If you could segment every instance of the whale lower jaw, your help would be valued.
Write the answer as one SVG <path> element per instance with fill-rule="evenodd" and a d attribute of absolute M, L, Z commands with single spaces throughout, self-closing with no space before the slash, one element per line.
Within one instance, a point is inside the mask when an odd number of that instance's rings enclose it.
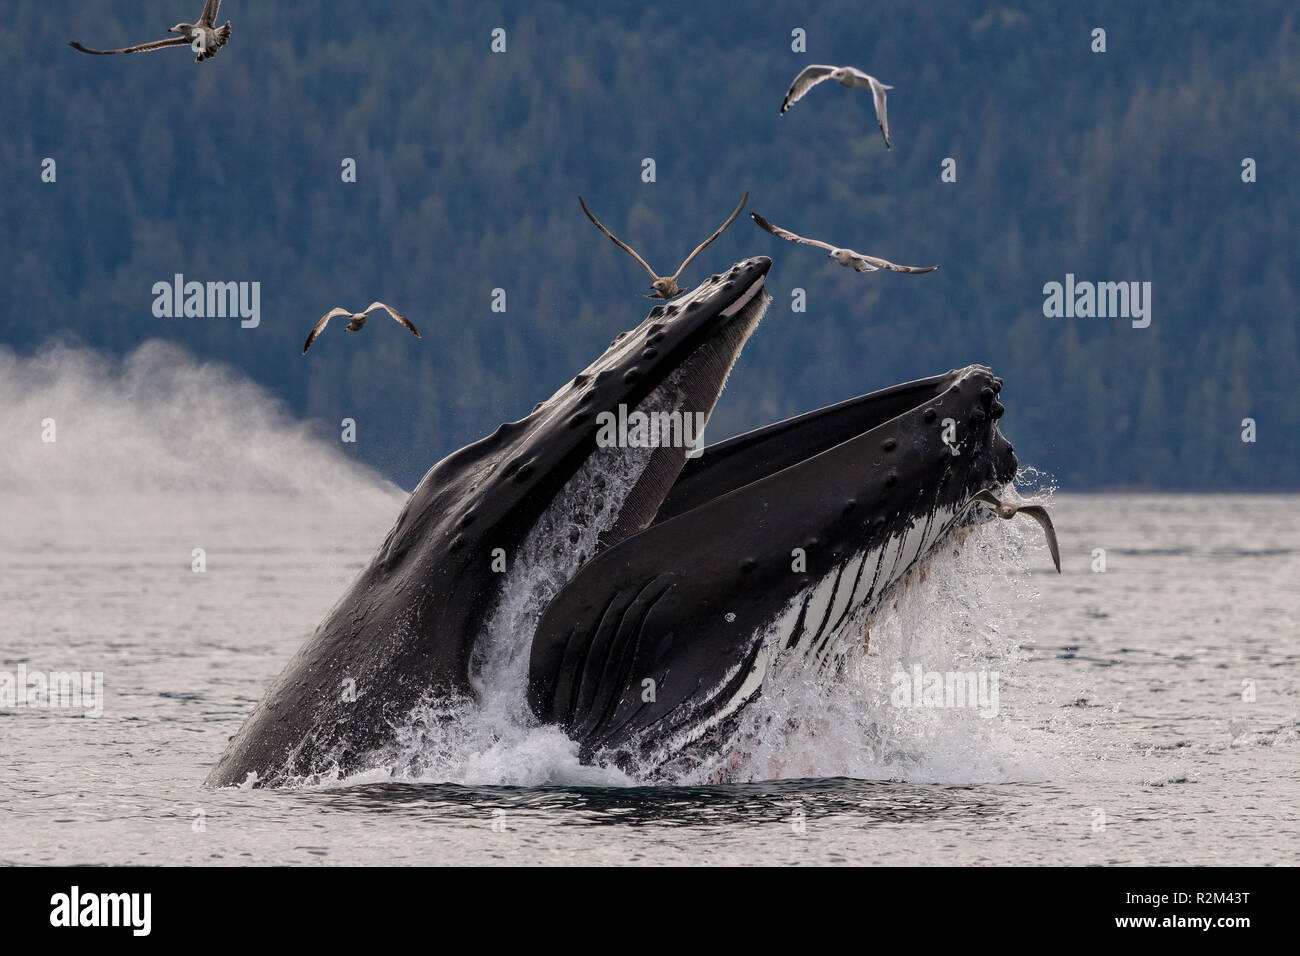
<path fill-rule="evenodd" d="M 740 718 L 742 711 L 762 694 L 765 684 L 802 675 L 828 681 L 852 653 L 868 653 L 866 635 L 900 588 L 906 587 L 914 572 L 938 557 L 938 549 L 952 533 L 959 507 L 944 506 L 915 521 L 878 547 L 861 550 L 831 571 L 793 596 L 775 618 L 751 635 L 749 652 L 679 720 L 679 725 L 665 736 L 660 733 L 640 735 L 621 747 L 593 754 L 594 761 L 614 764 L 644 780 L 704 779 L 714 784 L 729 782 L 735 754 L 745 750 Z"/>
<path fill-rule="evenodd" d="M 791 672 L 828 670 L 863 632 L 897 583 L 946 536 L 971 493 L 1009 481 L 1017 468 L 1012 450 L 997 428 L 1001 382 L 984 366 L 971 366 L 855 398 L 712 445 L 685 468 L 652 525 L 592 559 L 549 603 L 533 638 L 528 691 L 531 710 L 543 722 L 557 724 L 579 743 L 582 760 L 613 764 L 641 779 L 683 779 L 692 768 L 727 759 L 738 718 L 771 680 Z"/>

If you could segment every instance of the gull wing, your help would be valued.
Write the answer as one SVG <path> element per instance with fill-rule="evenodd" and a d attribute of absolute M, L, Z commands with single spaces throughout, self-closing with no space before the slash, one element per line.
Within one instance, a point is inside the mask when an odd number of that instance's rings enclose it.
<path fill-rule="evenodd" d="M 837 248 L 831 244 L 801 236 L 783 228 L 776 226 L 756 213 L 750 212 L 751 219 L 764 230 L 780 238 L 797 243 L 819 247 L 832 252 Z"/>
<path fill-rule="evenodd" d="M 395 309 L 379 301 L 375 301 L 370 304 L 365 311 L 367 314 L 376 309 L 383 309 L 397 321 L 414 334 L 417 338 L 421 338 L 420 334 L 413 324 L 401 313 Z"/>
<path fill-rule="evenodd" d="M 706 247 L 720 236 L 736 218 L 747 201 L 748 193 L 747 191 L 738 205 L 728 219 L 714 233 L 698 246 L 683 262 L 672 278 L 674 283 L 689 263 Z"/>
<path fill-rule="evenodd" d="M 796 102 L 802 98 L 811 88 L 829 77 L 836 67 L 827 65 L 810 65 L 800 72 L 793 81 L 783 101 L 780 111 L 783 114 Z"/>
<path fill-rule="evenodd" d="M 215 26 L 215 20 L 218 15 L 221 4 L 221 0 L 205 0 L 205 5 L 198 25 L 211 27 Z"/>
<path fill-rule="evenodd" d="M 878 124 L 882 131 L 887 149 L 892 149 L 889 136 L 886 105 L 886 86 L 873 78 L 871 78 L 870 83 Z"/>
<path fill-rule="evenodd" d="M 959 511 L 958 514 L 962 513 L 973 504 L 978 502 L 986 504 L 996 509 L 1000 509 L 1002 502 L 988 489 L 981 489 L 973 495 Z"/>
<path fill-rule="evenodd" d="M 594 216 L 587 207 L 583 198 L 579 196 L 580 203 L 588 218 L 607 236 L 618 246 L 624 250 L 640 263 L 655 281 L 660 278 L 639 254 L 629 246 L 616 237 L 601 223 Z"/>
<path fill-rule="evenodd" d="M 853 88 L 859 88 L 861 89 L 870 88 L 874 79 L 871 75 L 856 67 L 849 66 L 840 68 L 848 71 L 851 75 L 853 83 Z"/>
<path fill-rule="evenodd" d="M 884 259 L 854 252 L 855 258 L 862 260 L 873 269 L 886 269 L 897 272 L 909 274 L 922 274 L 938 270 L 938 265 L 927 267 L 915 267 L 899 265 Z"/>
<path fill-rule="evenodd" d="M 321 334 L 328 324 L 331 318 L 340 315 L 350 315 L 347 309 L 340 308 L 334 308 L 320 319 L 313 328 L 306 340 L 302 354 L 306 354 L 307 351 L 319 335 Z"/>
<path fill-rule="evenodd" d="M 75 41 L 71 41 L 69 45 L 84 53 L 96 55 L 109 55 L 151 51 L 173 46 L 184 45 L 188 46 L 190 42 L 183 37 L 175 37 L 120 49 L 110 50 L 101 50 L 88 48 Z"/>
<path fill-rule="evenodd" d="M 1051 518 L 1043 507 L 1036 505 L 1028 505 L 1019 507 L 1018 513 L 1027 515 L 1037 521 L 1044 531 L 1046 536 L 1048 545 L 1056 570 L 1061 573 L 1059 546 Z"/>

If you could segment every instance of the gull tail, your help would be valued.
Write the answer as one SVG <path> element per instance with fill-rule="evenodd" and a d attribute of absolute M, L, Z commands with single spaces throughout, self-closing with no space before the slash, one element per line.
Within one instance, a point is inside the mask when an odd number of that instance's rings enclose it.
<path fill-rule="evenodd" d="M 216 41 L 213 47 L 202 52 L 196 58 L 196 62 L 204 61 L 213 57 L 219 49 L 223 47 L 228 41 L 231 34 L 230 20 L 225 23 L 225 24 L 215 30 Z"/>

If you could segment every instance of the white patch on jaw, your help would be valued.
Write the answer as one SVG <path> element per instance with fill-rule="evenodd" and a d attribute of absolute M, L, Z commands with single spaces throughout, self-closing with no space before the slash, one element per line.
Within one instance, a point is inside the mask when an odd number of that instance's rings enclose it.
<path fill-rule="evenodd" d="M 856 562 L 851 558 L 844 566 L 834 606 L 830 610 L 828 625 L 832 626 L 842 618 L 856 590 L 857 578 L 858 571 L 866 559 L 865 553 L 859 555 Z"/>
<path fill-rule="evenodd" d="M 755 280 L 737 300 L 723 310 L 721 315 L 728 318 L 733 316 L 750 303 L 750 302 L 763 286 L 764 278 L 761 276 Z"/>

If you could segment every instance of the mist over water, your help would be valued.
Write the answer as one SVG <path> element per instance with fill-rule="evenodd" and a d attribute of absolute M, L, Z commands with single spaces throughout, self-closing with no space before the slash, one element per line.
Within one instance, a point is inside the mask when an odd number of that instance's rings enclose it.
<path fill-rule="evenodd" d="M 179 346 L 153 339 L 120 359 L 88 348 L 53 346 L 23 358 L 0 346 L 0 434 L 6 439 L 6 454 L 0 458 L 0 483 L 13 493 L 129 494 L 172 491 L 250 494 L 316 495 L 330 499 L 399 492 L 395 484 L 343 455 L 336 431 L 330 440 L 321 425 L 298 422 L 278 398 L 227 364 L 197 361 Z M 54 441 L 41 440 L 52 420 Z"/>

